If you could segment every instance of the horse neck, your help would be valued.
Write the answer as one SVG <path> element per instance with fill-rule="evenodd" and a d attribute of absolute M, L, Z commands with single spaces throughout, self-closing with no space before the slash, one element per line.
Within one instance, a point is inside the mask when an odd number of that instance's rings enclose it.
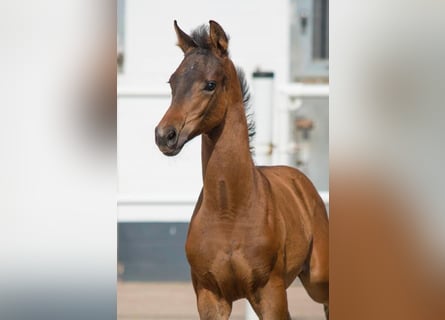
<path fill-rule="evenodd" d="M 221 124 L 210 133 L 202 135 L 202 158 L 204 190 L 204 198 L 209 199 L 211 203 L 218 204 L 220 209 L 228 208 L 232 208 L 247 201 L 253 187 L 254 179 L 254 165 L 250 152 L 247 123 L 243 104 L 241 91 L 238 78 L 236 77 L 234 86 L 239 90 L 239 94 L 234 95 L 233 99 L 228 99 L 227 111 L 224 119 Z"/>

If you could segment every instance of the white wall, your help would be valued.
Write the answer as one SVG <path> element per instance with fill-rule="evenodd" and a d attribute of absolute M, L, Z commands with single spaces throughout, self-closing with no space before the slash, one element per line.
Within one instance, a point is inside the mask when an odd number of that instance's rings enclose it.
<path fill-rule="evenodd" d="M 287 81 L 289 72 L 288 67 L 289 14 L 288 10 L 289 0 L 270 1 L 266 0 L 245 0 L 241 1 L 233 0 L 219 1 L 197 0 L 190 1 L 176 0 L 155 1 L 139 0 L 126 0 L 125 50 L 126 60 L 125 71 L 132 80 L 156 84 L 166 82 L 182 58 L 182 53 L 176 45 L 176 37 L 173 27 L 173 20 L 177 20 L 181 28 L 186 32 L 212 19 L 220 23 L 225 30 L 230 36 L 230 48 L 231 56 L 235 63 L 243 67 L 248 75 L 258 66 L 264 69 L 275 70 L 277 81 Z"/>
<path fill-rule="evenodd" d="M 169 89 L 166 82 L 181 60 L 183 55 L 181 51 L 176 45 L 176 38 L 172 21 L 176 19 L 183 30 L 187 32 L 199 25 L 212 19 L 220 23 L 231 38 L 229 47 L 233 61 L 244 69 L 248 77 L 258 66 L 265 70 L 275 71 L 275 84 L 285 83 L 288 79 L 289 69 L 288 49 L 289 45 L 289 23 L 288 0 L 269 1 L 265 0 L 225 1 L 210 1 L 198 0 L 192 1 L 170 0 L 163 1 L 127 0 L 125 11 L 125 60 L 124 73 L 118 77 L 118 167 L 119 221 L 163 220 L 178 221 L 188 221 L 202 184 L 200 156 L 200 142 L 199 138 L 187 144 L 180 154 L 172 159 L 161 155 L 154 142 L 154 128 L 169 105 Z"/>

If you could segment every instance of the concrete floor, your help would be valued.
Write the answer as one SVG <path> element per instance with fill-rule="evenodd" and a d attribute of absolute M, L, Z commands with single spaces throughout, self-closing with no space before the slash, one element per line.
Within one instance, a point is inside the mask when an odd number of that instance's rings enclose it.
<path fill-rule="evenodd" d="M 117 308 L 118 320 L 180 320 L 199 319 L 196 305 L 196 301 L 191 282 L 130 282 L 118 281 L 117 286 Z M 287 290 L 288 294 L 289 309 L 293 319 L 304 320 L 324 320 L 323 307 L 319 304 L 312 301 L 300 284 L 294 284 Z M 245 312 L 245 300 L 241 300 L 234 303 L 232 312 L 231 319 L 243 320 Z"/>

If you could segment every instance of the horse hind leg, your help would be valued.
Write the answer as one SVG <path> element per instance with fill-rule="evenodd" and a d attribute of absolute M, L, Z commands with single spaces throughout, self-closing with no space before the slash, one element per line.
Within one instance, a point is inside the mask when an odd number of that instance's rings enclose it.
<path fill-rule="evenodd" d="M 329 227 L 327 218 L 324 207 L 319 207 L 314 217 L 313 226 L 314 226 L 312 243 L 309 255 L 306 264 L 307 268 L 300 273 L 299 277 L 310 297 L 315 301 L 324 305 L 324 310 L 326 315 L 326 319 L 329 319 Z"/>
<path fill-rule="evenodd" d="M 327 320 L 329 320 L 329 281 L 317 282 L 311 279 L 309 271 L 305 271 L 298 275 L 309 296 L 315 301 L 324 305 L 324 311 Z"/>
<path fill-rule="evenodd" d="M 325 304 L 324 306 L 324 310 L 325 314 L 327 320 L 329 320 L 329 305 Z"/>

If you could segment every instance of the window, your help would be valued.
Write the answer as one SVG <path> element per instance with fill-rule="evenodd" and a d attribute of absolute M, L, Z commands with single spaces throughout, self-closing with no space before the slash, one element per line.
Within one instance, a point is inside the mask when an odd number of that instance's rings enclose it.
<path fill-rule="evenodd" d="M 329 0 L 291 0 L 292 15 L 291 24 L 291 42 L 290 46 L 291 50 L 291 55 L 290 60 L 291 66 L 291 81 L 316 82 L 328 82 L 329 38 Z"/>
<path fill-rule="evenodd" d="M 328 0 L 314 0 L 313 11 L 313 44 L 312 55 L 314 59 L 329 59 L 329 4 Z"/>

